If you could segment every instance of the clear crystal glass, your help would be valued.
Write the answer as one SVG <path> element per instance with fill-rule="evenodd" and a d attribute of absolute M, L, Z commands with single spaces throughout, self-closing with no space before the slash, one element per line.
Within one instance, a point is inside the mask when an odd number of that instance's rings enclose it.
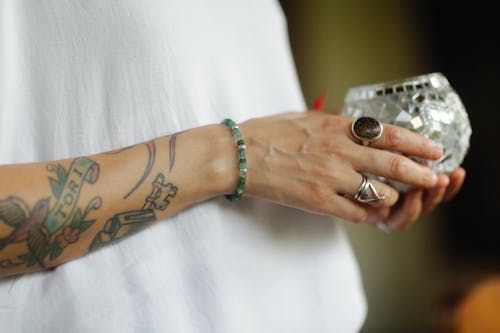
<path fill-rule="evenodd" d="M 367 116 L 375 118 L 382 122 L 396 125 L 406 128 L 430 138 L 441 145 L 444 150 L 444 156 L 438 161 L 416 160 L 427 165 L 438 173 L 449 173 L 456 169 L 462 162 L 468 150 L 471 133 L 471 126 L 465 109 L 457 93 L 453 90 L 445 76 L 440 73 L 432 73 L 425 75 L 384 83 L 356 87 L 349 89 L 345 99 L 343 113 L 354 117 Z M 398 183 L 397 188 L 404 189 L 402 185 Z"/>

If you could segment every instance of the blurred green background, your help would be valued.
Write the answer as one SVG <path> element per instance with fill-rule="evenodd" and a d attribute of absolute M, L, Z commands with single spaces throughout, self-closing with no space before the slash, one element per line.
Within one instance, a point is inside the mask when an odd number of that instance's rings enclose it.
<path fill-rule="evenodd" d="M 461 85 L 464 73 L 475 74 L 475 69 L 483 71 L 481 65 L 460 67 L 467 59 L 465 54 L 456 57 L 445 52 L 455 50 L 444 45 L 444 50 L 437 48 L 443 36 L 450 42 L 464 43 L 474 41 L 474 36 L 457 37 L 453 32 L 458 34 L 470 24 L 476 24 L 472 19 L 480 19 L 483 12 L 477 12 L 467 21 L 453 16 L 444 3 L 438 9 L 432 1 L 401 1 L 393 0 L 371 1 L 330 1 L 326 0 L 304 1 L 282 1 L 282 6 L 287 17 L 291 43 L 303 91 L 309 106 L 323 89 L 329 92 L 327 108 L 338 108 L 342 106 L 344 95 L 349 87 L 364 84 L 373 83 L 438 71 L 444 73 L 462 96 L 467 107 L 474 104 L 471 97 L 476 91 Z M 345 224 L 360 265 L 368 303 L 368 316 L 362 332 L 441 332 L 442 321 L 450 319 L 443 315 L 447 302 L 484 277 L 499 271 L 498 261 L 482 254 L 469 255 L 468 248 L 461 252 L 451 246 L 447 235 L 454 234 L 453 222 L 459 220 L 450 213 L 450 204 L 446 204 L 429 216 L 425 216 L 406 233 L 386 234 L 373 227 Z M 471 187 L 471 171 L 465 187 L 469 186 L 468 193 L 483 193 Z M 471 221 L 462 221 L 461 226 L 466 234 Z M 470 13 L 467 7 L 462 6 L 462 18 Z M 464 196 L 462 192 L 457 201 L 463 208 Z M 477 244 L 483 244 L 483 233 L 477 237 Z M 492 242 L 498 241 L 498 226 L 492 231 L 497 233 Z M 472 174 L 482 172 L 466 165 L 467 170 L 473 170 Z M 477 139 L 477 127 L 473 127 L 473 139 Z M 449 18 L 443 25 L 437 21 L 444 17 Z M 448 31 L 448 25 L 453 25 L 458 29 Z M 458 236 L 454 242 L 461 245 L 462 240 Z M 478 201 L 474 208 L 479 208 L 483 201 Z M 490 69 L 498 73 L 498 66 Z M 492 49 L 493 54 L 498 54 L 498 49 Z M 470 46 L 463 44 L 462 49 Z"/>

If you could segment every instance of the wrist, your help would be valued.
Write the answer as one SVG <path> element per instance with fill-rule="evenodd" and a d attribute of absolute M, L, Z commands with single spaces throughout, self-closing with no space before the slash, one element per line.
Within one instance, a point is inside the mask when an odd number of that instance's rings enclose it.
<path fill-rule="evenodd" d="M 201 168 L 200 176 L 201 182 L 206 184 L 205 192 L 206 194 L 206 199 L 217 196 L 233 193 L 238 183 L 239 175 L 239 161 L 237 157 L 238 148 L 235 142 L 230 128 L 224 125 L 215 124 L 204 126 L 199 128 L 200 136 L 197 140 L 199 149 L 196 153 L 201 159 L 198 164 Z"/>

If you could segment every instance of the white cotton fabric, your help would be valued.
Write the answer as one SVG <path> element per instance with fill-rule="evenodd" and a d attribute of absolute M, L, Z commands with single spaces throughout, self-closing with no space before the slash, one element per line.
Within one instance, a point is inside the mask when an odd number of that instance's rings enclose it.
<path fill-rule="evenodd" d="M 238 122 L 249 118 L 305 108 L 289 47 L 285 19 L 277 2 L 266 0 L 36 0 L 0 0 L 0 164 L 42 161 L 91 154 L 144 141 L 155 137 L 206 124 L 217 123 L 228 116 Z M 354 332 L 360 329 L 366 313 L 365 300 L 355 259 L 341 226 L 330 219 L 256 200 L 245 199 L 235 204 L 218 198 L 188 209 L 133 236 L 49 271 L 0 279 L 0 332 Z"/>

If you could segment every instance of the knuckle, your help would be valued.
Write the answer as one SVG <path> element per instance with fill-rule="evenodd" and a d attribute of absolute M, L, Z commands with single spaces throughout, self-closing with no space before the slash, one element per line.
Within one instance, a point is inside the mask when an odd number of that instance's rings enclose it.
<path fill-rule="evenodd" d="M 395 148 L 399 146 L 400 146 L 403 141 L 404 137 L 403 130 L 399 128 L 395 127 L 391 127 L 386 130 L 387 135 L 387 143 L 390 149 L 391 148 Z"/>
<path fill-rule="evenodd" d="M 424 155 L 424 154 L 429 155 L 429 152 L 431 152 L 433 148 L 433 145 L 425 139 L 419 141 L 421 141 L 422 142 L 418 142 L 417 145 L 417 153 Z"/>
<path fill-rule="evenodd" d="M 398 179 L 399 179 L 404 176 L 407 170 L 405 161 L 403 157 L 399 156 L 395 156 L 391 158 L 390 165 L 390 174 L 391 178 Z"/>

